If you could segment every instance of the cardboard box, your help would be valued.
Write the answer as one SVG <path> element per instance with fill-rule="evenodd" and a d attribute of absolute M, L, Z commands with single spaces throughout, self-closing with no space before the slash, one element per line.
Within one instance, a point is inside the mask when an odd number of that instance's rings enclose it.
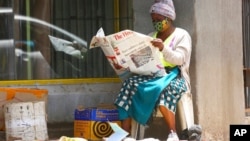
<path fill-rule="evenodd" d="M 4 109 L 6 136 L 6 141 L 10 141 L 11 139 L 15 138 L 19 140 L 29 141 L 40 140 L 44 140 L 42 141 L 48 140 L 47 125 L 46 119 L 45 102 L 43 101 L 39 101 L 37 102 L 18 102 L 5 104 Z"/>
<path fill-rule="evenodd" d="M 87 108 L 84 108 L 86 109 L 80 108 L 76 109 L 74 114 L 75 116 L 75 120 L 86 120 L 103 121 L 114 121 L 119 119 L 118 110 L 113 107 L 91 107 Z"/>
<path fill-rule="evenodd" d="M 47 104 L 48 90 L 42 89 L 37 89 L 19 88 L 0 88 L 0 130 L 4 130 L 5 129 L 4 120 L 4 115 L 3 108 L 5 104 L 17 102 L 25 102 L 40 101 L 44 101 L 45 103 L 45 109 L 47 109 Z"/>
<path fill-rule="evenodd" d="M 94 141 L 98 141 L 102 140 L 103 137 L 109 137 L 113 132 L 112 128 L 110 126 L 107 121 L 116 123 L 119 125 L 121 125 L 121 121 L 119 121 L 118 110 L 114 108 L 96 107 L 91 107 L 93 108 L 77 109 L 75 111 L 74 130 L 74 136 L 77 137 L 82 137 L 89 140 Z"/>

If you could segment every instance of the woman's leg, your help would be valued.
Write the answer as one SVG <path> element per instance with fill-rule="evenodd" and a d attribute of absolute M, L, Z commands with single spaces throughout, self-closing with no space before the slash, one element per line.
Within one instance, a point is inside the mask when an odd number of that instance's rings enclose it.
<path fill-rule="evenodd" d="M 164 106 L 160 105 L 159 108 L 159 109 L 162 114 L 167 125 L 169 130 L 169 132 L 168 130 L 169 134 L 172 129 L 175 133 L 176 131 L 175 116 L 175 114 Z"/>
<path fill-rule="evenodd" d="M 130 135 L 131 133 L 131 125 L 132 119 L 131 118 L 127 118 L 123 120 L 122 123 L 122 129 L 123 129 L 129 133 Z"/>

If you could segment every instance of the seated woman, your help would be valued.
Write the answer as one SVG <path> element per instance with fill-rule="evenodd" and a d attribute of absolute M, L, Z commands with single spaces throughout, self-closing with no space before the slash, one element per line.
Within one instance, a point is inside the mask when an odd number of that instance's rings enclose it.
<path fill-rule="evenodd" d="M 165 133 L 169 133 L 167 141 L 177 141 L 179 139 L 176 133 L 175 114 L 177 104 L 183 94 L 190 91 L 190 86 L 189 69 L 191 53 L 191 38 L 187 31 L 183 29 L 174 26 L 173 23 L 176 17 L 175 10 L 172 0 L 156 0 L 154 4 L 150 7 L 150 12 L 153 24 L 156 31 L 150 34 L 154 38 L 151 42 L 154 47 L 158 48 L 161 52 L 161 60 L 166 69 L 167 75 L 161 77 L 140 75 L 136 74 L 125 80 L 115 102 L 119 112 L 119 116 L 122 121 L 122 128 L 130 133 L 131 131 L 131 117 L 137 122 L 144 125 L 147 124 L 150 117 L 156 108 L 159 108 L 165 120 L 169 130 Z"/>

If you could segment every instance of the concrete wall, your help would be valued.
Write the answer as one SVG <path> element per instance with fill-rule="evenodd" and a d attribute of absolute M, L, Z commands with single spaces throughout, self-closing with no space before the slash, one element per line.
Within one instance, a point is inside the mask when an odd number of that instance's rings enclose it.
<path fill-rule="evenodd" d="M 133 0 L 134 12 L 134 30 L 141 33 L 146 34 L 148 34 L 154 30 L 152 24 L 149 12 L 150 7 L 153 3 L 153 0 L 146 0 L 142 2 L 141 0 Z"/>
<path fill-rule="evenodd" d="M 242 20 L 241 1 L 229 0 L 204 0 L 200 1 L 192 0 L 185 1 L 181 0 L 174 0 L 177 17 L 175 23 L 175 25 L 186 29 L 192 37 L 193 45 L 190 72 L 193 98 L 194 102 L 195 120 L 196 123 L 201 125 L 203 129 L 203 139 L 207 141 L 224 141 L 229 140 L 229 128 L 230 124 L 243 124 L 245 119 L 244 110 L 243 72 L 243 64 L 242 60 L 243 56 L 242 51 Z M 148 4 L 152 3 L 151 1 L 142 3 L 137 0 L 134 1 L 135 11 L 135 30 L 140 31 L 147 34 L 151 28 L 152 23 L 147 12 L 149 8 Z"/>
<path fill-rule="evenodd" d="M 195 45 L 195 66 L 196 77 L 194 83 L 196 96 L 197 122 L 201 123 L 203 127 L 204 135 L 207 140 L 211 140 L 224 141 L 229 140 L 229 124 L 237 124 L 244 123 L 244 102 L 243 79 L 243 67 L 242 38 L 242 2 L 233 0 L 223 0 L 219 1 L 215 0 L 206 0 L 204 1 L 198 1 L 194 2 L 195 8 L 196 38 L 194 43 Z"/>
<path fill-rule="evenodd" d="M 244 123 L 244 103 L 243 80 L 243 75 L 242 70 L 243 66 L 242 57 L 243 59 L 242 50 L 241 1 L 237 0 L 204 0 L 200 1 L 192 0 L 185 1 L 181 0 L 175 0 L 177 16 L 175 23 L 189 32 L 192 37 L 193 47 L 190 72 L 195 114 L 195 122 L 203 127 L 203 139 L 207 141 L 225 141 L 229 140 L 229 125 Z M 47 89 L 49 90 L 48 113 L 48 122 L 52 122 L 73 121 L 73 114 L 74 110 L 78 105 L 89 106 L 94 106 L 100 103 L 113 103 L 116 95 L 119 91 L 121 83 L 115 82 L 113 83 L 104 83 L 86 84 L 86 83 L 70 85 L 59 84 L 47 85 L 23 86 L 24 87 Z M 134 30 L 146 34 L 153 30 L 151 20 L 148 11 L 152 1 L 144 1 L 134 0 L 134 11 L 135 17 Z"/>
<path fill-rule="evenodd" d="M 47 89 L 48 91 L 48 103 L 47 107 L 48 123 L 73 122 L 74 118 L 74 111 L 78 106 L 89 107 L 96 106 L 100 104 L 113 104 L 114 101 L 118 92 L 119 92 L 121 85 L 121 83 L 117 83 L 113 82 L 102 84 L 104 83 L 96 83 L 74 84 L 69 85 L 65 84 L 58 84 L 40 85 L 38 84 L 33 86 L 29 85 L 12 85 L 9 87 L 19 87 L 30 88 Z"/>

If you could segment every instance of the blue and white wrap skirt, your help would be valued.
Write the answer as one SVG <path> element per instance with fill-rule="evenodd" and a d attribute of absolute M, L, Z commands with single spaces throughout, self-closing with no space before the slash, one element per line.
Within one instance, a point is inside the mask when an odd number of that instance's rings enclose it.
<path fill-rule="evenodd" d="M 121 89 L 115 101 L 115 105 L 116 105 L 119 112 L 119 117 L 121 121 L 129 117 L 133 118 L 135 120 L 139 123 L 143 125 L 147 124 L 149 119 L 157 105 L 162 105 L 170 110 L 175 113 L 177 104 L 182 95 L 187 89 L 185 84 L 185 80 L 179 75 L 180 71 L 179 71 L 178 67 L 175 67 L 166 75 L 162 77 L 157 77 L 141 75 L 134 75 L 124 81 Z"/>

